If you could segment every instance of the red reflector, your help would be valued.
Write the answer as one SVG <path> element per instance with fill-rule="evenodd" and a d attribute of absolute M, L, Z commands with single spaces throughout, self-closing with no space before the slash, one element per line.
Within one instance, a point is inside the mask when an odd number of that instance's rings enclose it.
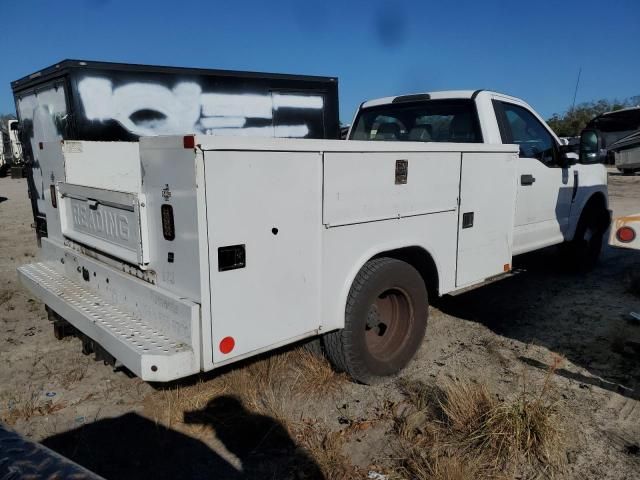
<path fill-rule="evenodd" d="M 620 242 L 625 243 L 629 243 L 635 240 L 636 236 L 634 229 L 628 226 L 624 226 L 619 228 L 616 233 L 616 237 Z"/>
<path fill-rule="evenodd" d="M 193 135 L 188 135 L 183 137 L 183 145 L 185 149 L 191 149 L 195 148 L 195 136 Z"/>
<path fill-rule="evenodd" d="M 223 354 L 227 354 L 231 352 L 235 346 L 235 340 L 231 337 L 226 337 L 221 340 L 221 341 L 219 345 L 219 349 Z"/>

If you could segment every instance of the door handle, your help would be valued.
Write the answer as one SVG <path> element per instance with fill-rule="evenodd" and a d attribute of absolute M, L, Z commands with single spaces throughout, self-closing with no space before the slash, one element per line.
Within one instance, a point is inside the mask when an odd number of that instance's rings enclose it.
<path fill-rule="evenodd" d="M 525 186 L 532 185 L 535 181 L 535 177 L 532 176 L 534 175 L 528 174 L 525 174 L 521 175 L 521 185 Z"/>

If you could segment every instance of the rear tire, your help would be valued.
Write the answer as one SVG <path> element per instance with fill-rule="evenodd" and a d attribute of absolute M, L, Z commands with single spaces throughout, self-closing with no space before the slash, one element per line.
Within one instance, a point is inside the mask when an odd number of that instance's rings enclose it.
<path fill-rule="evenodd" d="M 350 290 L 345 311 L 345 328 L 328 334 L 322 339 L 326 353 L 333 365 L 339 370 L 347 372 L 354 380 L 366 384 L 374 383 L 384 377 L 394 375 L 407 365 L 419 348 L 425 335 L 428 316 L 428 298 L 425 283 L 416 269 L 407 263 L 391 258 L 377 258 L 366 263 L 355 278 Z"/>

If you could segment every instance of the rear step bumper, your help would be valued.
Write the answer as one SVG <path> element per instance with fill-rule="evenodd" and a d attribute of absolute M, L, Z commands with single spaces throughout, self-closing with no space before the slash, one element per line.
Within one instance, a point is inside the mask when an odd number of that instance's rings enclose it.
<path fill-rule="evenodd" d="M 17 271 L 22 283 L 38 298 L 77 329 L 92 339 L 139 377 L 146 381 L 170 381 L 199 372 L 199 358 L 190 345 L 171 336 L 166 332 L 151 325 L 142 318 L 111 304 L 92 290 L 76 282 L 54 269 L 52 264 L 45 262 L 21 266 Z M 195 308 L 193 303 L 183 302 L 187 310 Z M 174 298 L 166 298 L 167 301 L 180 302 Z"/>

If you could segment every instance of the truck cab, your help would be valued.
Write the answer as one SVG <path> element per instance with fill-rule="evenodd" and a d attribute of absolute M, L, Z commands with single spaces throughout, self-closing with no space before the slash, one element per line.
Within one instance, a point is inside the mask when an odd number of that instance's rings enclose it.
<path fill-rule="evenodd" d="M 582 161 L 564 145 L 553 131 L 531 106 L 519 98 L 484 90 L 435 92 L 382 98 L 365 102 L 358 109 L 347 138 L 351 140 L 363 140 L 516 144 L 519 148 L 519 158 L 517 164 L 517 192 L 515 209 L 513 251 L 515 255 L 566 242 L 584 257 L 579 260 L 592 264 L 596 260 L 602 244 L 602 236 L 609 222 L 607 198 L 607 174 L 604 166 L 586 159 Z"/>

